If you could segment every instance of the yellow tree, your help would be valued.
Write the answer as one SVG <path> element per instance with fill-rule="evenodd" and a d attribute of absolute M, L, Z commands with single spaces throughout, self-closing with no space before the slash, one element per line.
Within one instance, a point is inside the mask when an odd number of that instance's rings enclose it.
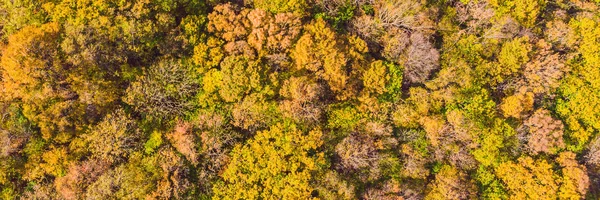
<path fill-rule="evenodd" d="M 551 164 L 544 160 L 535 160 L 530 157 L 521 157 L 516 163 L 511 161 L 499 165 L 496 169 L 497 177 L 501 179 L 505 184 L 509 193 L 509 199 L 537 199 L 541 200 L 548 199 L 546 200 L 556 199 L 558 188 L 558 181 L 554 179 L 554 174 Z"/>
<path fill-rule="evenodd" d="M 27 98 L 29 92 L 44 90 L 51 90 L 56 88 L 57 82 L 63 81 L 64 77 L 59 73 L 62 72 L 57 50 L 59 35 L 59 25 L 55 23 L 43 25 L 39 27 L 33 26 L 29 26 L 22 29 L 9 37 L 9 42 L 4 52 L 1 60 L 4 98 Z"/>
<path fill-rule="evenodd" d="M 533 93 L 529 92 L 519 92 L 515 94 L 507 97 L 503 99 L 502 103 L 500 106 L 500 108 L 505 117 L 513 117 L 519 119 L 521 118 L 523 114 L 532 110 L 534 101 Z"/>
<path fill-rule="evenodd" d="M 528 54 L 531 50 L 531 46 L 528 42 L 529 38 L 527 37 L 517 38 L 511 41 L 509 41 L 503 44 L 498 56 L 498 61 L 497 66 L 493 66 L 489 69 L 489 73 L 491 77 L 493 83 L 501 83 L 521 70 L 522 66 L 530 60 Z"/>
<path fill-rule="evenodd" d="M 589 186 L 589 179 L 587 175 L 587 170 L 585 166 L 579 164 L 575 158 L 575 154 L 571 152 L 562 152 L 555 160 L 560 167 L 560 171 L 553 171 L 553 166 L 545 160 L 541 159 L 534 160 L 530 157 L 523 157 L 519 158 L 517 164 L 511 161 L 501 164 L 496 170 L 496 174 L 505 184 L 509 193 L 509 199 L 558 199 L 581 199 L 585 197 Z"/>
<path fill-rule="evenodd" d="M 476 189 L 475 185 L 473 181 L 469 180 L 467 174 L 460 171 L 455 168 L 448 165 L 444 165 L 436 175 L 434 180 L 430 185 L 425 199 L 430 199 L 434 200 L 441 199 L 450 199 L 454 200 L 463 199 L 476 199 Z"/>
<path fill-rule="evenodd" d="M 318 150 L 322 144 L 321 138 L 322 134 L 320 130 L 315 130 L 305 133 L 293 124 L 286 122 L 271 126 L 270 130 L 258 132 L 253 139 L 249 140 L 246 145 L 238 145 L 233 149 L 231 161 L 222 175 L 224 181 L 217 184 L 213 189 L 215 199 L 306 199 L 311 198 L 311 194 L 314 189 L 311 183 L 314 179 L 313 174 L 321 170 L 325 165 L 324 154 Z"/>
<path fill-rule="evenodd" d="M 0 63 L 2 67 L 2 98 L 6 101 L 20 100 L 23 104 L 23 114 L 39 127 L 45 139 L 52 137 L 57 131 L 64 136 L 68 135 L 79 123 L 83 107 L 79 106 L 76 101 L 78 97 L 69 87 L 67 80 L 68 72 L 63 66 L 57 46 L 60 39 L 59 26 L 56 22 L 39 26 L 27 26 L 9 37 L 9 42 L 2 56 Z M 61 137 L 64 142 L 69 137 Z"/>
<path fill-rule="evenodd" d="M 538 16 L 544 9 L 546 5 L 546 0 L 494 0 L 490 0 L 490 5 L 496 9 L 497 13 L 510 15 L 518 21 L 522 25 L 526 27 L 533 27 Z"/>
<path fill-rule="evenodd" d="M 136 123 L 122 110 L 118 110 L 113 113 L 105 116 L 104 120 L 97 125 L 88 133 L 82 136 L 87 144 L 92 157 L 113 163 L 117 163 L 124 160 L 134 151 L 141 148 L 140 138 Z"/>
<path fill-rule="evenodd" d="M 586 196 L 590 182 L 587 171 L 587 169 L 584 165 L 580 165 L 576 159 L 576 154 L 567 151 L 560 154 L 556 161 L 562 169 L 561 170 L 562 174 L 561 183 L 559 190 L 558 195 L 560 199 L 584 199 Z"/>
<path fill-rule="evenodd" d="M 337 93 L 341 93 L 346 87 L 349 78 L 346 72 L 346 63 L 347 59 L 341 48 L 343 44 L 332 29 L 327 26 L 325 20 L 319 19 L 304 28 L 304 33 L 297 42 L 296 47 L 292 50 L 291 55 L 295 62 L 296 68 L 299 70 L 307 70 L 317 74 L 321 78 L 327 81 L 331 90 Z"/>
<path fill-rule="evenodd" d="M 257 8 L 263 9 L 271 12 L 276 13 L 290 12 L 301 15 L 304 14 L 305 10 L 308 6 L 307 1 L 303 0 L 256 0 L 252 2 L 254 2 L 254 6 Z"/>
<path fill-rule="evenodd" d="M 262 66 L 258 62 L 249 60 L 246 56 L 230 56 L 225 58 L 221 64 L 221 68 L 220 72 L 221 76 L 221 83 L 219 93 L 222 99 L 226 102 L 237 102 L 243 99 L 244 96 L 249 94 L 252 92 L 258 92 L 262 87 L 261 81 L 264 77 L 262 74 Z"/>
<path fill-rule="evenodd" d="M 571 73 L 564 78 L 561 85 L 558 90 L 560 98 L 557 99 L 556 111 L 566 124 L 567 131 L 565 133 L 569 139 L 566 147 L 573 151 L 581 151 L 593 133 L 597 133 L 600 128 L 600 29 L 600 25 L 598 17 L 593 18 L 587 17 L 579 17 L 572 20 L 570 24 L 574 31 L 570 39 L 575 41 L 579 44 L 578 56 L 570 62 L 572 69 Z"/>

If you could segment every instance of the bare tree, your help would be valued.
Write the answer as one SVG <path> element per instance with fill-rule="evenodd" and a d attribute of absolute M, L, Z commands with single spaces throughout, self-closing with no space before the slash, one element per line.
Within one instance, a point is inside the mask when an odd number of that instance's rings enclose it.
<path fill-rule="evenodd" d="M 380 1 L 376 1 L 374 6 L 375 8 L 375 16 L 381 23 L 385 27 L 396 27 L 413 30 L 416 19 L 414 13 L 420 9 L 421 5 L 415 1 L 386 1 L 382 0 Z"/>
<path fill-rule="evenodd" d="M 421 83 L 425 81 L 431 75 L 433 71 L 439 69 L 439 53 L 431 43 L 428 38 L 424 35 L 417 32 L 411 35 L 410 38 L 411 43 L 407 50 L 407 56 L 408 58 L 405 64 L 405 76 L 408 81 L 412 83 Z"/>
<path fill-rule="evenodd" d="M 585 157 L 587 165 L 588 164 L 594 166 L 600 167 L 600 137 L 597 137 L 589 144 L 588 151 Z"/>
<path fill-rule="evenodd" d="M 187 67 L 173 60 L 163 61 L 156 65 L 151 66 L 136 82 L 133 82 L 127 90 L 128 95 L 125 99 L 125 102 L 133 106 L 139 112 L 160 118 L 164 118 L 170 116 L 182 116 L 184 113 L 192 108 L 192 103 L 190 99 L 196 92 L 198 86 Z"/>
<path fill-rule="evenodd" d="M 341 143 L 337 145 L 335 150 L 337 154 L 341 159 L 341 167 L 344 171 L 348 172 L 361 169 L 362 168 L 369 167 L 374 168 L 376 164 L 380 157 L 376 147 L 374 145 L 375 142 L 369 137 L 365 137 L 360 134 L 355 132 L 349 136 L 343 139 Z"/>

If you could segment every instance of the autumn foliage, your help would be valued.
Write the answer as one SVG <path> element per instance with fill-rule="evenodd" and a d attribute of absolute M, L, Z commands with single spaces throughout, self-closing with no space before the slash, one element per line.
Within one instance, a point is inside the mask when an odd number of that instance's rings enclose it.
<path fill-rule="evenodd" d="M 222 0 L 2 0 L 0 4 L 0 199 L 404 199 L 519 199 L 600 199 L 600 0 L 588 0 Z"/>

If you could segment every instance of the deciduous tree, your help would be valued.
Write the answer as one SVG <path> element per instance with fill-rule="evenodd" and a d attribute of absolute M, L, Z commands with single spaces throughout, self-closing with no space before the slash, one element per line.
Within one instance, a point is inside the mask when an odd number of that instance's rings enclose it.
<path fill-rule="evenodd" d="M 313 174 L 323 169 L 325 163 L 323 152 L 317 152 L 322 143 L 320 130 L 315 130 L 305 133 L 294 125 L 287 122 L 271 126 L 269 130 L 259 132 L 245 145 L 237 145 L 233 150 L 231 161 L 222 175 L 224 181 L 215 186 L 213 190 L 216 199 L 261 198 L 310 198 L 313 190 Z"/>
<path fill-rule="evenodd" d="M 554 178 L 554 172 L 551 165 L 546 160 L 535 160 L 530 157 L 520 157 L 516 163 L 511 161 L 501 164 L 496 170 L 497 175 L 505 184 L 508 190 L 509 195 L 509 199 L 525 199 L 529 198 L 536 199 L 555 199 L 559 188 L 559 181 Z"/>
<path fill-rule="evenodd" d="M 553 118 L 548 110 L 539 109 L 531 116 L 525 121 L 524 126 L 526 130 L 527 145 L 526 147 L 529 152 L 534 155 L 541 153 L 546 153 L 553 154 L 564 148 L 563 135 L 563 130 L 564 126 L 562 122 Z"/>
<path fill-rule="evenodd" d="M 133 82 L 127 90 L 128 95 L 124 99 L 125 102 L 133 106 L 140 113 L 158 118 L 164 118 L 178 116 L 182 116 L 192 108 L 193 104 L 190 98 L 195 95 L 198 85 L 191 73 L 191 70 L 178 61 L 172 60 L 166 60 L 149 67 L 147 72 L 140 76 L 137 81 Z"/>
<path fill-rule="evenodd" d="M 322 19 L 319 19 L 304 27 L 304 33 L 298 41 L 295 48 L 291 53 L 291 57 L 294 59 L 297 70 L 307 69 L 319 77 L 327 81 L 329 86 L 333 92 L 342 93 L 345 88 L 349 78 L 346 72 L 347 67 L 346 62 L 346 57 L 341 48 L 343 44 L 337 37 L 334 31 L 330 29 Z"/>
<path fill-rule="evenodd" d="M 428 187 L 428 192 L 424 199 L 475 199 L 477 194 L 476 192 L 475 185 L 472 180 L 469 180 L 466 174 L 450 166 L 446 165 L 440 168 L 440 170 L 435 176 L 435 180 Z"/>
<path fill-rule="evenodd" d="M 87 143 L 92 157 L 95 158 L 112 163 L 117 163 L 122 161 L 130 155 L 134 151 L 140 148 L 140 134 L 136 122 L 129 117 L 123 110 L 118 110 L 113 113 L 106 115 L 104 119 L 97 125 L 90 130 L 90 132 L 82 136 Z"/>

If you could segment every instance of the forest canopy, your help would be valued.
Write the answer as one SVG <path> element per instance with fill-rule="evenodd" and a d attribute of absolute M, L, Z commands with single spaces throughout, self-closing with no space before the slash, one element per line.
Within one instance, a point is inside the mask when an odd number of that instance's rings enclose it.
<path fill-rule="evenodd" d="M 533 199 L 600 199 L 600 0 L 173 0 L 0 0 L 0 199 L 384 199 Z"/>

